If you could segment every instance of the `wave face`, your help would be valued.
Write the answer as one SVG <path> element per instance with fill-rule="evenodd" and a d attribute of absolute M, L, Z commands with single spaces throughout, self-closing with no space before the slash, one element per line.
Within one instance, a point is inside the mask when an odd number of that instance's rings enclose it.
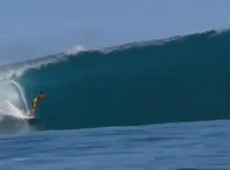
<path fill-rule="evenodd" d="M 29 68 L 20 76 L 12 78 L 19 83 L 24 90 L 29 106 L 34 97 L 42 90 L 46 92 L 47 96 L 45 100 L 41 103 L 38 109 L 37 115 L 46 129 L 59 129 L 112 126 L 148 124 L 167 122 L 187 121 L 221 119 L 226 119 L 230 118 L 230 35 L 229 31 L 218 33 L 214 31 L 210 31 L 205 33 L 191 35 L 166 41 L 148 42 L 144 43 L 130 44 L 126 46 L 121 46 L 107 52 L 97 51 L 86 51 L 71 55 L 67 54 L 59 62 L 51 63 L 39 68 Z"/>

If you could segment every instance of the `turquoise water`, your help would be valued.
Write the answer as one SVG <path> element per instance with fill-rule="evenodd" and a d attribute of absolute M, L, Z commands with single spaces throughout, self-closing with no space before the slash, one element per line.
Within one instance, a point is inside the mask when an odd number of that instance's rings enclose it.
<path fill-rule="evenodd" d="M 223 119 L 230 119 L 230 78 L 230 32 L 225 32 L 219 33 L 211 31 L 206 33 L 192 35 L 174 39 L 151 42 L 136 43 L 118 47 L 110 51 L 89 51 L 81 52 L 75 55 L 62 55 L 66 60 L 47 65 L 39 69 L 29 69 L 21 76 L 15 79 L 25 90 L 25 94 L 28 101 L 30 101 L 36 96 L 39 91 L 44 90 L 47 94 L 46 100 L 42 103 L 37 115 L 47 129 L 68 129 L 111 126 L 119 126 L 136 125 L 168 122 L 191 121 Z"/>

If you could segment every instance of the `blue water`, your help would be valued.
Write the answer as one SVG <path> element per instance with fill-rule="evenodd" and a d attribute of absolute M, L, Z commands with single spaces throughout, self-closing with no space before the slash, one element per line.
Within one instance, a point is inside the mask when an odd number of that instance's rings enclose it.
<path fill-rule="evenodd" d="M 81 50 L 76 53 L 63 53 L 34 60 L 4 66 L 0 66 L 0 170 L 23 169 L 34 170 L 38 169 L 97 170 L 120 170 L 124 169 L 145 170 L 230 170 L 230 136 L 228 132 L 230 125 L 230 31 L 209 31 L 204 33 L 199 33 L 181 37 L 176 37 L 164 40 L 132 43 L 112 48 L 97 50 Z M 28 123 L 27 116 L 31 108 L 31 101 L 38 95 L 39 91 L 46 91 L 46 98 L 40 103 L 36 113 L 37 120 Z"/>
<path fill-rule="evenodd" d="M 0 169 L 14 170 L 12 169 L 37 170 L 45 169 L 76 170 L 154 170 L 215 170 L 226 170 L 230 169 L 230 134 L 228 129 L 230 128 L 230 121 L 226 120 L 224 121 L 218 121 L 195 122 L 189 123 L 172 123 L 157 125 L 134 126 L 124 127 L 112 127 L 70 130 L 42 131 L 26 135 L 8 136 L 0 136 Z"/>

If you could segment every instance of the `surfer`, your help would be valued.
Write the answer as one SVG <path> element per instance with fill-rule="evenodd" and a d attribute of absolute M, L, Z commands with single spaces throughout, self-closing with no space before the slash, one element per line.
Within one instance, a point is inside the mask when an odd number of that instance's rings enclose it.
<path fill-rule="evenodd" d="M 33 100 L 32 105 L 32 110 L 29 115 L 29 117 L 34 117 L 34 114 L 36 110 L 38 105 L 45 97 L 45 94 L 42 90 L 37 97 Z"/>

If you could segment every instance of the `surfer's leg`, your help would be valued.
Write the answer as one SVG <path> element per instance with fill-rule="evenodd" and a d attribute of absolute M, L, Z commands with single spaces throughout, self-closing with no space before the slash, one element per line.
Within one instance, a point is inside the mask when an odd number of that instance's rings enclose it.
<path fill-rule="evenodd" d="M 32 115 L 33 108 L 34 106 L 34 102 L 32 102 L 32 108 L 30 112 L 29 113 L 29 117 L 33 116 Z"/>
<path fill-rule="evenodd" d="M 30 113 L 29 117 L 33 117 L 36 110 L 37 105 L 34 101 L 32 104 L 32 109 Z"/>

